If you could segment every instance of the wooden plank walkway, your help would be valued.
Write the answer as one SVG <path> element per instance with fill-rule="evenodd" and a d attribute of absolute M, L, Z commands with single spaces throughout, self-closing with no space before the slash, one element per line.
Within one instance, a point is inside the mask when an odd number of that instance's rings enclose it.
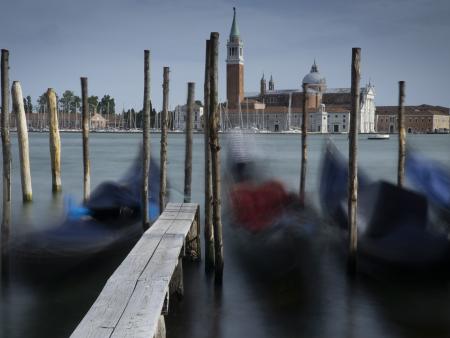
<path fill-rule="evenodd" d="M 200 259 L 200 238 L 199 205 L 192 203 L 169 203 L 165 210 L 154 224 L 143 235 L 136 245 L 109 279 L 99 296 L 70 337 L 155 337 L 165 337 L 165 331 L 164 318 L 161 314 L 164 307 L 168 307 L 169 296 L 173 294 L 183 294 L 181 257 L 187 256 L 193 259 Z"/>

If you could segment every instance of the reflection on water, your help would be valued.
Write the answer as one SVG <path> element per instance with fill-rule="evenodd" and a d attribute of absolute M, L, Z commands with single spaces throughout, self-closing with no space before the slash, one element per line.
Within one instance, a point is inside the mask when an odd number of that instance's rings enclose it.
<path fill-rule="evenodd" d="M 344 258 L 333 234 L 326 231 L 321 232 L 314 250 L 305 252 L 304 263 L 298 274 L 282 279 L 268 279 L 245 264 L 242 251 L 234 246 L 233 233 L 227 226 L 227 214 L 225 220 L 224 240 L 225 262 L 223 289 L 215 289 L 213 278 L 204 274 L 204 264 L 185 264 L 185 299 L 173 309 L 167 320 L 168 337 L 441 337 L 450 337 L 450 285 L 446 282 L 423 283 L 407 282 L 387 284 L 377 280 L 360 277 L 351 282 L 345 275 Z M 117 262 L 104 262 L 101 267 L 88 267 L 51 285 L 35 286 L 15 281 L 2 287 L 0 314 L 0 337 L 65 337 L 70 333 L 94 300 Z M 31 134 L 30 149 L 34 202 L 22 207 L 16 139 L 13 133 L 13 231 L 15 235 L 27 231 L 34 231 L 57 224 L 63 219 L 63 195 L 52 196 L 47 134 Z M 134 157 L 141 139 L 140 135 L 92 134 L 91 139 L 91 154 L 92 186 L 119 177 Z M 298 188 L 300 166 L 300 135 L 257 135 L 256 141 L 265 152 L 267 170 L 274 172 L 292 191 Z M 393 137 L 387 141 L 368 141 L 361 136 L 359 163 L 375 179 L 396 180 L 397 139 Z M 82 196 L 81 134 L 62 134 L 62 168 L 63 194 L 69 194 L 79 201 Z M 184 136 L 171 134 L 169 138 L 168 165 L 172 201 L 182 201 L 184 153 Z M 408 140 L 418 149 L 426 152 L 427 156 L 445 161 L 450 165 L 448 154 L 450 139 L 449 135 L 411 135 Z M 324 136 L 310 136 L 307 179 L 307 191 L 316 202 L 320 154 Z M 203 135 L 194 135 L 192 200 L 203 204 Z M 348 146 L 345 134 L 332 137 L 340 151 L 345 154 Z M 159 135 L 152 135 L 152 153 L 159 158 Z"/>

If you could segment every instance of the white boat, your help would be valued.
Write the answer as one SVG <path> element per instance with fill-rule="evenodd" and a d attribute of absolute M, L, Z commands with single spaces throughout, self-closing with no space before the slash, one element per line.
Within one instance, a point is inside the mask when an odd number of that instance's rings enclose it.
<path fill-rule="evenodd" d="M 390 135 L 388 134 L 372 134 L 368 136 L 368 139 L 377 140 L 386 140 L 390 138 Z"/>

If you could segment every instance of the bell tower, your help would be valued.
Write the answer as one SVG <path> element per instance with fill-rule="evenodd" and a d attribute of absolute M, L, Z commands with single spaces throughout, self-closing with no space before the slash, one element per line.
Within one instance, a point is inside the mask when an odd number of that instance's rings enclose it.
<path fill-rule="evenodd" d="M 232 25 L 229 38 L 227 42 L 227 57 L 226 61 L 227 65 L 227 95 L 228 107 L 232 109 L 237 109 L 244 98 L 244 69 L 243 46 L 238 27 L 236 17 L 236 9 L 233 7 L 234 12 Z"/>

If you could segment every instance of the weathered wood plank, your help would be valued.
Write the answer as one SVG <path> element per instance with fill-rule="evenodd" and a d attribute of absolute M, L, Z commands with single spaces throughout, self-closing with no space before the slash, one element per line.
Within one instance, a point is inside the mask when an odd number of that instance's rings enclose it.
<path fill-rule="evenodd" d="M 153 337 L 161 323 L 160 315 L 167 294 L 169 290 L 169 284 L 176 268 L 179 264 L 179 258 L 185 245 L 186 236 L 193 226 L 197 227 L 198 221 L 198 204 L 177 204 L 169 203 L 161 216 L 150 229 L 146 231 L 136 245 L 110 278 L 96 301 L 70 337 Z"/>
<path fill-rule="evenodd" d="M 157 329 L 161 311 L 164 301 L 164 297 L 168 289 L 168 282 L 164 281 L 155 281 L 139 280 L 134 290 L 127 307 L 124 312 L 119 322 L 113 332 L 111 336 L 112 337 L 122 338 L 131 337 L 135 338 L 142 337 L 148 338 L 153 336 Z"/>

